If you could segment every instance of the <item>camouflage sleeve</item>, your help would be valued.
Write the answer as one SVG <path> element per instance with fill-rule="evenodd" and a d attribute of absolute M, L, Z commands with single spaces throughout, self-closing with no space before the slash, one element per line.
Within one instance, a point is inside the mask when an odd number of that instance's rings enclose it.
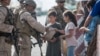
<path fill-rule="evenodd" d="M 3 23 L 4 22 L 7 15 L 7 10 L 4 8 L 0 7 L 0 23 Z"/>
<path fill-rule="evenodd" d="M 7 9 L 2 7 L 0 7 L 0 31 L 3 32 L 11 33 L 13 28 L 13 26 L 12 25 L 8 25 L 4 23 L 5 19 L 7 15 Z"/>
<path fill-rule="evenodd" d="M 29 12 L 24 12 L 24 13 L 20 15 L 20 19 L 25 19 L 32 28 L 35 27 L 33 26 L 35 21 L 36 21 L 35 18 L 33 18 Z"/>
<path fill-rule="evenodd" d="M 36 19 L 32 17 L 30 13 L 26 12 L 24 12 L 20 17 L 20 19 L 25 19 L 30 26 L 34 29 L 35 29 L 40 32 L 44 33 L 45 31 L 45 30 L 44 26 L 35 20 Z"/>

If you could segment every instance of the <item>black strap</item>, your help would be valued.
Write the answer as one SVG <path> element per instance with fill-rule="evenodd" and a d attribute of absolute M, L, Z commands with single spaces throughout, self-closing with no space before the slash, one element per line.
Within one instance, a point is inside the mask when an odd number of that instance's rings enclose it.
<path fill-rule="evenodd" d="M 8 33 L 0 32 L 0 36 L 3 36 L 7 37 L 11 36 L 11 33 Z"/>

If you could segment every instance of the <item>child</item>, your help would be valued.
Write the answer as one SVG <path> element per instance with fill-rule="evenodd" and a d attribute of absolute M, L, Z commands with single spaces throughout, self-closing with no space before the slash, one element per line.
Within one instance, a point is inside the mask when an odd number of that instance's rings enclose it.
<path fill-rule="evenodd" d="M 74 56 L 74 53 L 75 47 L 77 44 L 77 42 L 75 36 L 75 32 L 77 25 L 77 23 L 75 15 L 70 11 L 65 11 L 63 15 L 64 19 L 64 20 L 67 24 L 65 28 L 65 35 L 63 35 L 59 38 L 65 38 L 66 39 L 67 47 L 67 56 Z M 58 30 L 56 30 L 60 32 L 62 31 Z"/>
<path fill-rule="evenodd" d="M 53 38 L 49 41 L 48 42 L 46 54 L 46 56 L 61 56 L 60 42 L 59 36 L 62 34 L 58 32 L 57 31 Z M 48 15 L 49 23 L 47 26 L 54 28 L 56 28 L 60 30 L 62 29 L 62 28 L 60 24 L 56 22 L 56 15 L 57 15 L 55 11 L 51 11 L 51 13 L 50 11 Z"/>

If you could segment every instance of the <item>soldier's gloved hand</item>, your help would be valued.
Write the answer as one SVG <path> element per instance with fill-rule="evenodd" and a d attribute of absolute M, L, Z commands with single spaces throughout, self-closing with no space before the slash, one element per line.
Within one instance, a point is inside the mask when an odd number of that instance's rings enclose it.
<path fill-rule="evenodd" d="M 49 29 L 49 27 L 45 27 L 46 31 L 46 33 Z"/>
<path fill-rule="evenodd" d="M 42 42 L 46 42 L 46 40 L 45 35 L 43 35 L 41 36 L 44 41 Z"/>

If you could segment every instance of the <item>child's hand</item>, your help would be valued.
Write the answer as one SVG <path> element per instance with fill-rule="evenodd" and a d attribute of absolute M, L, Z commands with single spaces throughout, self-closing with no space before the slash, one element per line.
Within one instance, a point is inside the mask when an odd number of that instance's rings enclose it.
<path fill-rule="evenodd" d="M 47 26 L 46 31 L 54 31 L 58 29 L 54 28 L 48 27 Z"/>
<path fill-rule="evenodd" d="M 78 30 L 84 32 L 85 31 L 85 27 L 82 27 Z"/>
<path fill-rule="evenodd" d="M 58 38 L 63 39 L 65 38 L 65 35 L 62 35 Z"/>
<path fill-rule="evenodd" d="M 57 39 L 55 38 L 49 41 L 52 42 L 50 43 L 54 43 Z"/>

